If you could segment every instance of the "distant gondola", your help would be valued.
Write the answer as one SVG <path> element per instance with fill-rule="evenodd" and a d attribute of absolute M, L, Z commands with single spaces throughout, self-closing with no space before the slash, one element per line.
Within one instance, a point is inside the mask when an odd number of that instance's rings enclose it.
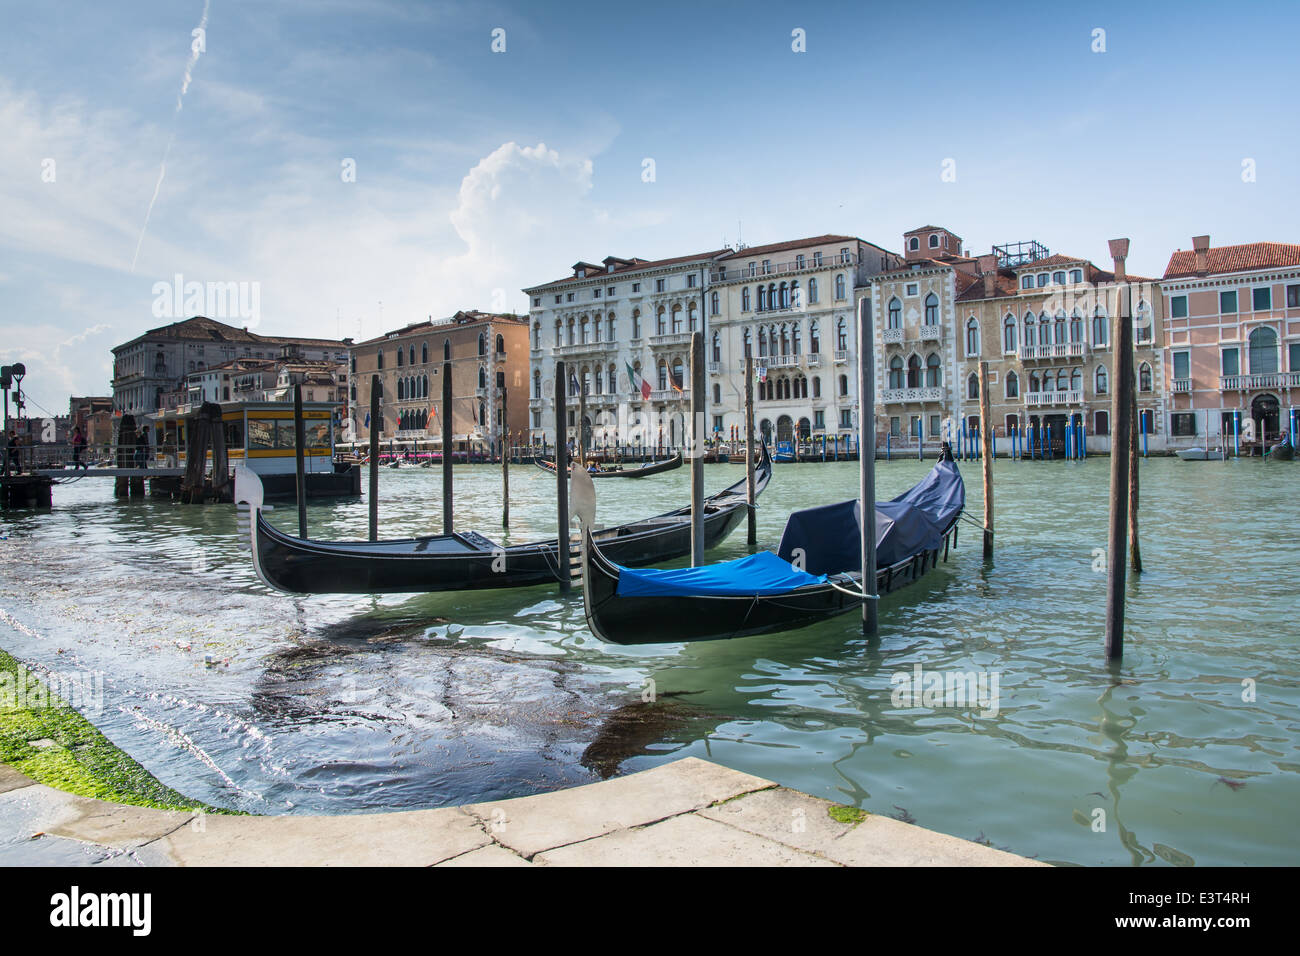
<path fill-rule="evenodd" d="M 586 618 L 593 635 L 614 644 L 674 643 L 739 637 L 799 628 L 861 608 L 860 524 L 856 499 L 838 504 L 796 512 L 789 517 L 777 554 L 769 551 L 718 564 L 672 570 L 634 570 L 620 566 L 597 537 L 583 532 L 583 584 Z M 941 549 L 945 558 L 964 505 L 964 483 L 951 456 L 941 459 L 923 481 L 890 502 L 877 504 L 877 594 L 887 594 L 916 581 L 938 562 Z M 594 517 L 594 487 L 588 484 L 591 508 L 582 507 L 584 491 L 579 476 L 574 483 L 575 512 L 587 523 Z"/>
<path fill-rule="evenodd" d="M 679 453 L 668 459 L 655 462 L 649 462 L 634 468 L 587 472 L 592 478 L 640 478 L 665 472 L 681 467 L 683 463 L 683 456 Z M 541 459 L 536 459 L 536 465 L 551 474 L 555 473 L 555 462 Z M 570 474 L 574 470 L 570 467 Z"/>
<path fill-rule="evenodd" d="M 256 475 L 242 466 L 236 469 L 236 502 L 248 503 L 251 511 L 249 526 L 255 571 L 267 586 L 291 593 L 408 593 L 520 587 L 559 581 L 570 569 L 559 567 L 557 539 L 504 547 L 474 531 L 426 537 L 375 541 L 319 541 L 288 535 L 269 524 L 262 513 L 262 486 Z M 594 533 L 610 557 L 626 565 L 645 566 L 690 554 L 690 506 Z M 705 546 L 715 547 L 743 520 L 747 507 L 744 479 L 705 500 L 704 515 Z M 771 464 L 765 446 L 756 473 L 756 495 L 765 488 L 771 476 Z"/>
<path fill-rule="evenodd" d="M 1277 461 L 1290 461 L 1294 459 L 1294 450 L 1291 445 L 1288 437 L 1284 435 L 1279 442 L 1271 447 L 1268 452 L 1269 459 Z"/>

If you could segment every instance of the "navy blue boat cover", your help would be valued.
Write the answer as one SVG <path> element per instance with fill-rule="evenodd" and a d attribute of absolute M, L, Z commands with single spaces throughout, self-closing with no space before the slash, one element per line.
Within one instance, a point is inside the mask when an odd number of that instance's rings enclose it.
<path fill-rule="evenodd" d="M 876 502 L 877 568 L 884 568 L 922 550 L 931 550 L 940 546 L 943 531 L 964 506 L 964 484 L 954 462 L 941 461 L 913 488 L 889 502 Z M 790 514 L 778 550 L 779 557 L 793 562 L 797 548 L 802 551 L 802 565 L 811 575 L 861 571 L 861 528 L 859 502 L 854 500 L 798 511 Z"/>
<path fill-rule="evenodd" d="M 618 596 L 761 596 L 781 594 L 806 585 L 825 583 L 827 574 L 861 571 L 859 503 L 855 500 L 799 511 L 790 515 L 777 554 L 766 551 L 731 561 L 698 567 L 668 570 L 619 568 Z M 942 542 L 942 532 L 964 507 L 964 484 L 954 462 L 942 461 L 917 485 L 889 502 L 877 503 L 877 567 L 886 567 L 922 550 L 936 549 Z M 793 565 L 796 549 L 801 549 L 803 571 Z"/>

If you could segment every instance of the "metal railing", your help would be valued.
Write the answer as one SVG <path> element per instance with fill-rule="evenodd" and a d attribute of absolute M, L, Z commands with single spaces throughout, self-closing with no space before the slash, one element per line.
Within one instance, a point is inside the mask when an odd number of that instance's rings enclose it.
<path fill-rule="evenodd" d="M 1077 404 L 1083 404 L 1083 391 L 1081 390 L 1024 392 L 1024 399 L 1026 406 L 1032 407 Z"/>
<path fill-rule="evenodd" d="M 829 256 L 824 255 L 819 259 L 809 256 L 804 257 L 802 261 L 798 259 L 764 265 L 760 262 L 750 265 L 717 268 L 710 273 L 710 282 L 718 282 L 754 278 L 759 278 L 811 270 L 853 266 L 857 261 L 857 255 L 853 253 L 835 253 Z"/>

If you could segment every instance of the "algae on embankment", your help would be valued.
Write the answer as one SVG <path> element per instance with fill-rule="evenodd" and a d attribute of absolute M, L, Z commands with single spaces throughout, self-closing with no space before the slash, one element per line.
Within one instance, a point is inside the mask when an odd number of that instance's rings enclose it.
<path fill-rule="evenodd" d="M 229 814 L 235 812 L 209 806 L 188 798 L 163 784 L 107 738 L 80 713 L 46 687 L 33 673 L 10 655 L 0 649 L 0 761 L 39 783 L 73 794 L 142 807 Z"/>

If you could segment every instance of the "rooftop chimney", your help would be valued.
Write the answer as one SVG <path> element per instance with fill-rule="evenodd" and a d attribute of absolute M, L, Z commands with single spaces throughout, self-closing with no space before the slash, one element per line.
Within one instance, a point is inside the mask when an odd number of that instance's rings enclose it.
<path fill-rule="evenodd" d="M 984 298 L 992 298 L 995 294 L 997 270 L 997 256 L 993 254 L 986 254 L 978 257 L 977 261 L 979 269 L 982 275 L 984 287 Z"/>
<path fill-rule="evenodd" d="M 1208 253 L 1210 238 L 1208 235 L 1193 237 L 1193 248 L 1195 252 L 1195 266 L 1197 274 L 1204 275 L 1208 272 Z"/>
<path fill-rule="evenodd" d="M 1110 240 L 1108 244 L 1114 265 L 1114 278 L 1117 283 L 1125 281 L 1126 277 L 1126 269 L 1125 262 L 1129 247 L 1129 238 Z"/>

